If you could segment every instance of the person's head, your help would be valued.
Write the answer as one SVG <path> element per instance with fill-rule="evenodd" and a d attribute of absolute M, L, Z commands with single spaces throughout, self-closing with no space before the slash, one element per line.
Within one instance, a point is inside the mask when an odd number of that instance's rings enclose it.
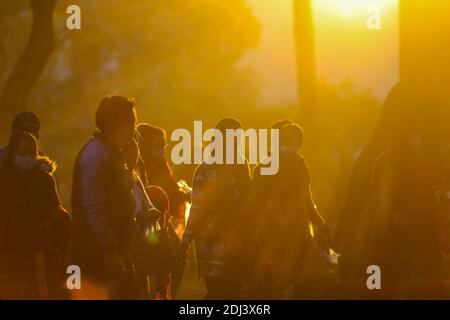
<path fill-rule="evenodd" d="M 25 170 L 30 169 L 34 166 L 37 160 L 38 156 L 38 146 L 36 138 L 32 134 L 28 132 L 18 132 L 11 136 L 8 145 L 6 160 L 9 164 L 14 164 L 17 168 Z"/>
<path fill-rule="evenodd" d="M 166 133 L 163 129 L 146 123 L 142 123 L 138 125 L 137 130 L 139 134 L 139 147 L 141 151 L 145 158 L 149 158 L 160 159 L 164 158 L 167 144 L 166 143 Z"/>
<path fill-rule="evenodd" d="M 133 139 L 133 140 L 124 146 L 122 147 L 123 157 L 124 155 L 124 160 L 129 170 L 133 170 L 136 168 L 140 154 L 139 155 L 139 150 L 137 142 Z"/>
<path fill-rule="evenodd" d="M 118 146 L 122 146 L 130 142 L 134 137 L 137 117 L 135 110 L 135 104 L 133 99 L 115 95 L 111 96 L 104 97 L 98 106 L 95 118 L 96 125 L 98 129 L 109 141 L 111 143 Z"/>
<path fill-rule="evenodd" d="M 409 114 L 405 114 L 398 117 L 393 123 L 390 134 L 390 146 L 394 151 L 396 150 L 402 152 L 407 151 L 417 153 L 421 152 L 422 148 L 423 140 L 422 134 L 420 126 L 420 121 L 414 116 Z"/>
<path fill-rule="evenodd" d="M 226 130 L 229 129 L 235 130 L 238 129 L 242 129 L 242 125 L 241 124 L 237 119 L 233 118 L 224 118 L 220 120 L 219 121 L 216 125 L 216 129 L 217 129 L 221 132 L 224 137 L 226 137 Z"/>
<path fill-rule="evenodd" d="M 278 120 L 273 123 L 271 127 L 273 129 L 281 129 L 285 126 L 290 124 L 294 124 L 294 121 L 293 121 L 289 119 L 286 119 L 282 120 Z"/>
<path fill-rule="evenodd" d="M 217 123 L 215 128 L 220 131 L 223 137 L 223 156 L 225 160 L 226 154 L 226 144 L 227 146 L 226 139 L 227 138 L 226 131 L 229 130 L 233 130 L 242 129 L 242 125 L 241 124 L 237 119 L 229 117 L 230 118 L 224 118 L 222 119 Z M 238 145 L 243 142 L 240 138 L 235 138 L 234 145 L 235 150 L 234 151 L 233 150 L 235 157 L 239 157 L 238 151 Z M 244 156 L 245 155 L 241 155 L 240 156 Z"/>
<path fill-rule="evenodd" d="M 295 124 L 289 124 L 281 128 L 280 133 L 280 146 L 285 149 L 290 150 L 298 151 L 302 148 L 304 139 L 303 132 L 302 128 L 299 125 Z"/>
<path fill-rule="evenodd" d="M 31 133 L 38 141 L 40 134 L 40 122 L 38 118 L 35 113 L 29 112 L 20 112 L 14 117 L 11 129 L 11 136 L 17 133 L 22 132 L 26 132 Z"/>

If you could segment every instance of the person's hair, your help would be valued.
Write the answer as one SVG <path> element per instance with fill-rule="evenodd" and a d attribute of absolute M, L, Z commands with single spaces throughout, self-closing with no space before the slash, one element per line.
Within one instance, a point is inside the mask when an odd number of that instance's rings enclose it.
<path fill-rule="evenodd" d="M 134 99 L 121 96 L 114 95 L 110 95 L 103 98 L 98 107 L 96 113 L 95 118 L 95 122 L 98 129 L 102 132 L 111 132 L 123 124 L 128 122 L 134 121 L 136 116 L 135 111 L 135 104 Z"/>
<path fill-rule="evenodd" d="M 155 157 L 149 152 L 147 147 L 153 144 L 155 140 L 162 139 L 166 142 L 166 134 L 165 130 L 159 127 L 151 125 L 147 123 L 142 123 L 137 126 L 138 143 L 141 153 L 141 158 L 145 164 L 146 170 L 151 170 L 151 174 L 154 179 L 157 176 L 168 176 L 175 181 L 172 170 L 166 158 L 167 157 L 159 158 Z"/>
<path fill-rule="evenodd" d="M 225 136 L 227 128 L 228 129 L 241 129 L 242 127 L 241 123 L 236 119 L 234 118 L 228 117 L 230 118 L 224 118 L 220 120 L 219 121 L 216 125 L 216 129 L 217 129 Z"/>
<path fill-rule="evenodd" d="M 36 114 L 32 112 L 25 111 L 17 114 L 16 115 L 13 120 L 11 128 L 11 135 L 14 135 L 15 133 L 22 132 L 22 131 L 29 132 L 35 135 L 39 135 L 40 126 L 40 122 Z"/>
<path fill-rule="evenodd" d="M 35 154 L 37 158 L 38 154 L 38 144 L 36 139 L 31 133 L 23 131 L 15 133 L 11 136 L 8 145 L 5 157 L 5 163 L 12 165 L 14 162 L 14 154 L 19 144 L 24 141 L 30 141 L 34 145 L 34 149 L 33 151 Z"/>
<path fill-rule="evenodd" d="M 289 147 L 301 147 L 303 143 L 303 139 L 304 137 L 302 128 L 299 125 L 295 124 L 289 124 L 285 126 L 280 130 L 280 143 L 282 146 Z"/>
<path fill-rule="evenodd" d="M 285 126 L 290 124 L 294 124 L 294 121 L 293 121 L 289 119 L 286 119 L 282 120 L 278 120 L 273 123 L 271 127 L 273 129 L 281 129 Z"/>
<path fill-rule="evenodd" d="M 162 138 L 165 142 L 166 140 L 166 135 L 165 130 L 159 127 L 151 125 L 147 123 L 140 123 L 137 127 L 138 137 L 138 141 L 140 145 L 148 145 L 152 144 L 154 140 L 160 139 Z"/>

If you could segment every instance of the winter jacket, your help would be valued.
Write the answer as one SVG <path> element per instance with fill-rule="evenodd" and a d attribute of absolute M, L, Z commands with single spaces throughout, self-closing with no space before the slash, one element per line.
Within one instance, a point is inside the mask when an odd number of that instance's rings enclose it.
<path fill-rule="evenodd" d="M 100 137 L 93 137 L 85 145 L 76 158 L 73 175 L 72 204 L 74 224 L 73 229 L 73 234 L 69 251 L 69 259 L 72 263 L 80 265 L 86 270 L 99 270 L 103 269 L 103 255 L 109 250 L 114 250 L 121 256 L 124 261 L 130 260 L 131 243 L 135 226 L 134 211 L 134 201 L 132 188 L 127 170 L 120 149 L 114 148 L 104 143 Z"/>

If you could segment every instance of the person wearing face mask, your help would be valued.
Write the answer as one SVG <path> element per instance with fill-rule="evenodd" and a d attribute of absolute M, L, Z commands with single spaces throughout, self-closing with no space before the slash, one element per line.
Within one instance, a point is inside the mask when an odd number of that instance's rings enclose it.
<path fill-rule="evenodd" d="M 108 299 L 133 299 L 138 298 L 138 289 L 131 258 L 131 250 L 133 234 L 135 229 L 135 199 L 121 148 L 133 140 L 136 126 L 136 114 L 134 100 L 120 96 L 105 96 L 97 108 L 95 120 L 98 131 L 85 145 L 76 157 L 73 173 L 72 203 L 74 226 L 69 252 L 69 263 L 79 266 L 83 272 L 81 294 L 83 298 Z M 100 291 L 101 295 L 97 296 Z"/>
<path fill-rule="evenodd" d="M 41 125 L 40 121 L 38 117 L 34 112 L 24 111 L 17 114 L 16 115 L 13 120 L 11 130 L 11 136 L 17 133 L 22 132 L 28 132 L 34 136 L 38 143 L 38 155 L 44 157 L 46 156 L 46 153 L 42 151 L 39 147 L 40 133 Z M 0 164 L 5 156 L 6 156 L 8 148 L 8 143 L 0 148 Z M 57 178 L 55 173 L 52 175 L 55 182 L 57 188 L 58 198 L 61 200 Z"/>
<path fill-rule="evenodd" d="M 422 136 L 418 120 L 410 115 L 404 115 L 397 118 L 392 127 L 388 149 L 374 162 L 372 180 L 374 200 L 376 209 L 374 219 L 369 264 L 380 266 L 382 274 L 382 289 L 369 293 L 370 297 L 389 299 L 416 299 L 445 298 L 444 287 L 445 274 L 439 246 L 437 230 L 437 203 L 435 195 L 435 189 L 432 183 L 430 168 L 422 142 Z"/>
<path fill-rule="evenodd" d="M 11 129 L 11 136 L 17 133 L 22 132 L 27 132 L 31 134 L 39 141 L 40 126 L 40 122 L 38 118 L 34 113 L 30 112 L 19 112 L 14 118 Z M 0 148 L 0 162 L 7 155 L 8 145 L 5 145 Z M 45 154 L 39 150 L 39 155 L 44 156 Z"/>
<path fill-rule="evenodd" d="M 55 278 L 49 278 L 45 269 L 48 250 L 60 249 L 63 251 L 68 240 L 68 215 L 60 203 L 53 176 L 56 167 L 55 163 L 46 157 L 38 155 L 37 142 L 33 135 L 27 132 L 19 132 L 11 136 L 7 151 L 0 166 L 0 202 L 2 207 L 0 217 L 0 299 L 27 299 L 52 298 Z"/>

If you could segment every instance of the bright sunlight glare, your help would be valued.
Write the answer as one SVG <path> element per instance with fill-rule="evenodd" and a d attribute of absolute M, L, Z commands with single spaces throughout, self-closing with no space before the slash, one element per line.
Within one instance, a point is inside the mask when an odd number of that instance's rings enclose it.
<path fill-rule="evenodd" d="M 394 0 L 315 0 L 315 4 L 321 7 L 337 12 L 344 17 L 349 17 L 358 14 L 364 14 L 369 6 L 374 5 L 378 5 L 382 6 L 391 4 L 397 1 Z"/>

